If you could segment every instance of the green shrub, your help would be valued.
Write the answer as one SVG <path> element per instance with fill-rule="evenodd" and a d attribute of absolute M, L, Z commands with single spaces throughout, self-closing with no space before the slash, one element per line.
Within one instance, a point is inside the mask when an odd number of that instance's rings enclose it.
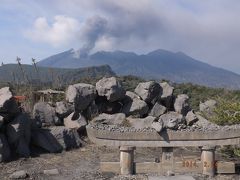
<path fill-rule="evenodd" d="M 239 124 L 240 122 L 240 102 L 237 101 L 232 99 L 231 100 L 223 98 L 218 98 L 217 101 L 218 102 L 216 107 L 213 112 L 213 115 L 208 118 L 211 121 L 219 125 L 228 125 Z"/>
<path fill-rule="evenodd" d="M 240 148 L 235 146 L 229 145 L 227 146 L 223 146 L 220 150 L 221 154 L 222 152 L 224 156 L 229 157 L 240 157 Z"/>

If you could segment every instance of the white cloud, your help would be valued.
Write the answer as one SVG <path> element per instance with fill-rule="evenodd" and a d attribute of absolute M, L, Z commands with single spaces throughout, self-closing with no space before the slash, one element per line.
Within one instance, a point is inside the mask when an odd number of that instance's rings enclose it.
<path fill-rule="evenodd" d="M 32 28 L 27 30 L 26 29 L 25 36 L 28 38 L 34 41 L 39 42 L 48 43 L 55 47 L 58 47 L 63 45 L 67 45 L 76 39 L 78 39 L 78 34 L 81 26 L 80 25 L 79 21 L 73 18 L 61 15 L 58 15 L 54 17 L 54 22 L 50 25 L 45 17 L 40 17 L 36 19 Z"/>
<path fill-rule="evenodd" d="M 63 0 L 43 0 L 38 2 L 29 0 L 9 0 L 17 3 L 8 3 L 8 9 L 15 9 L 24 13 L 30 14 L 28 21 L 32 21 L 31 17 L 35 18 L 41 16 L 35 20 L 32 28 L 28 29 L 25 35 L 33 41 L 47 43 L 55 47 L 68 48 L 78 45 L 78 49 L 82 46 L 93 48 L 91 52 L 99 50 L 120 50 L 135 51 L 141 53 L 160 48 L 175 51 L 182 51 L 196 58 L 214 65 L 225 67 L 229 69 L 240 69 L 239 57 L 240 35 L 240 24 L 237 20 L 240 14 L 240 0 L 213 0 L 209 1 L 197 0 L 129 0 L 73 0 L 69 1 Z M 89 18 L 97 16 L 106 20 L 103 26 L 98 26 L 97 21 L 89 21 Z M 63 14 L 68 16 L 55 16 L 58 14 Z M 54 17 L 53 22 L 49 21 Z M 8 0 L 2 0 L 6 3 Z"/>

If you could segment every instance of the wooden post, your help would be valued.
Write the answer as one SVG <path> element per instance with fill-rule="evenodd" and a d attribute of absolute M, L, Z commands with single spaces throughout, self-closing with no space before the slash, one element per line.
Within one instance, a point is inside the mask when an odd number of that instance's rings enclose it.
<path fill-rule="evenodd" d="M 120 169 L 121 175 L 129 175 L 133 174 L 134 166 L 134 153 L 135 147 L 129 146 L 121 146 L 120 149 Z"/>
<path fill-rule="evenodd" d="M 216 171 L 215 162 L 215 147 L 209 146 L 203 146 L 202 149 L 201 159 L 203 168 L 203 174 L 205 175 L 214 176 Z"/>

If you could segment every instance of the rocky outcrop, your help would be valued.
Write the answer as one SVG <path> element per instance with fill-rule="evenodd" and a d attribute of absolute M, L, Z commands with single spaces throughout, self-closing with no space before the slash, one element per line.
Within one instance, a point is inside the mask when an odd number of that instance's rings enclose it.
<path fill-rule="evenodd" d="M 135 89 L 135 93 L 141 97 L 141 99 L 147 103 L 154 104 L 158 98 L 158 95 L 159 97 L 161 90 L 162 92 L 160 85 L 157 83 L 153 81 L 151 81 L 147 82 L 139 83 L 137 87 Z"/>
<path fill-rule="evenodd" d="M 104 96 L 106 97 L 108 101 L 112 102 L 120 100 L 124 98 L 126 92 L 125 91 L 123 88 L 121 83 L 114 77 L 109 77 L 111 78 L 103 78 L 96 83 L 96 88 L 99 96 Z"/>
<path fill-rule="evenodd" d="M 81 83 L 77 84 L 71 85 L 67 88 L 66 94 L 66 98 L 67 102 L 72 103 L 74 104 L 75 110 L 76 111 L 80 111 L 80 112 L 86 109 L 90 104 L 96 97 L 96 90 L 94 86 L 89 84 Z"/>

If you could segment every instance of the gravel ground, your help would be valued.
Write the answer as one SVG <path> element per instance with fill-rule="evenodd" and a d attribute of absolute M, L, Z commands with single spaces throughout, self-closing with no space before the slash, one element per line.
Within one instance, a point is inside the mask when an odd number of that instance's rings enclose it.
<path fill-rule="evenodd" d="M 20 159 L 6 163 L 0 164 L 0 180 L 8 179 L 13 172 L 21 170 L 25 170 L 29 175 L 28 179 L 55 180 L 73 180 L 77 179 L 84 180 L 103 180 L 108 179 L 119 180 L 123 179 L 124 180 L 132 179 L 141 180 L 147 180 L 149 175 L 121 176 L 111 173 L 101 173 L 99 169 L 99 161 L 119 161 L 119 152 L 117 148 L 102 147 L 98 147 L 92 144 L 87 144 L 85 147 L 78 149 L 70 151 L 57 154 L 35 154 L 34 157 L 27 159 Z M 150 161 L 154 161 L 160 154 L 161 149 L 157 148 L 137 148 L 135 155 L 136 162 Z M 195 156 L 199 157 L 200 153 L 199 149 L 193 148 L 187 148 L 183 149 L 176 149 L 175 154 L 179 157 L 187 155 Z M 239 179 L 238 175 L 233 176 L 227 175 L 229 176 L 218 176 L 213 179 L 216 180 Z M 43 170 L 49 170 L 51 169 L 58 169 L 59 173 L 58 175 L 47 175 L 43 174 Z M 205 179 L 209 179 L 201 175 L 190 175 L 200 180 Z M 151 176 L 157 176 L 152 174 L 151 174 Z"/>

